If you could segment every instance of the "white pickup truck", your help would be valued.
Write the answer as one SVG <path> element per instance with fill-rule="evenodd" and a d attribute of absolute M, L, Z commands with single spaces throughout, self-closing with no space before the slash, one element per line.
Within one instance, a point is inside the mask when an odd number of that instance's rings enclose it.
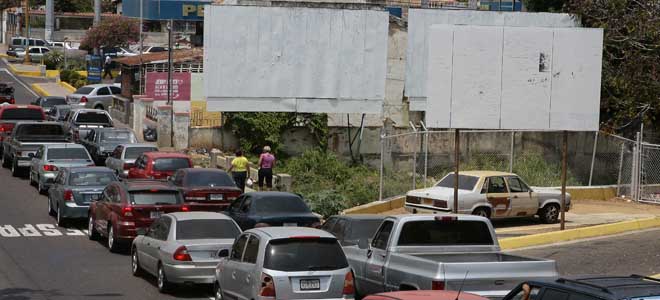
<path fill-rule="evenodd" d="M 502 298 L 521 281 L 536 279 L 552 279 L 558 276 L 555 261 L 518 256 L 502 253 L 499 246 L 495 233 L 489 220 L 480 216 L 444 214 L 440 215 L 408 215 L 392 216 L 385 219 L 369 244 L 366 239 L 361 239 L 357 245 L 343 248 L 354 275 L 357 294 L 364 295 L 400 290 L 461 290 L 491 298 Z"/>

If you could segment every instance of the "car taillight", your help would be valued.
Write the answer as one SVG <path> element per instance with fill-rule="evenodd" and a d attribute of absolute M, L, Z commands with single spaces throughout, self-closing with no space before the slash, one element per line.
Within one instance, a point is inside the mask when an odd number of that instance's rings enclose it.
<path fill-rule="evenodd" d="M 127 170 L 133 167 L 133 164 L 129 163 L 124 163 L 123 165 L 123 169 L 126 170 Z"/>
<path fill-rule="evenodd" d="M 354 284 L 354 278 L 352 272 L 348 272 L 345 276 L 345 278 L 343 292 L 344 295 L 352 295 L 355 293 Z"/>
<path fill-rule="evenodd" d="M 181 261 L 192 261 L 187 249 L 185 246 L 180 246 L 182 247 L 177 248 L 173 255 L 174 260 Z"/>
<path fill-rule="evenodd" d="M 70 190 L 65 190 L 63 196 L 64 201 L 68 202 L 72 202 L 73 200 L 73 192 Z"/>
<path fill-rule="evenodd" d="M 273 279 L 270 275 L 263 273 L 262 272 L 261 279 L 261 287 L 259 292 L 259 296 L 264 297 L 276 297 L 276 293 L 275 286 L 273 280 Z"/>
<path fill-rule="evenodd" d="M 82 98 L 81 96 L 80 103 L 87 103 L 88 101 L 87 97 L 83 96 Z"/>
<path fill-rule="evenodd" d="M 257 223 L 255 226 L 255 228 L 265 227 L 269 227 L 270 225 L 266 223 Z"/>
<path fill-rule="evenodd" d="M 126 206 L 122 207 L 122 212 L 123 216 L 127 217 L 131 217 L 134 215 L 132 214 L 133 208 L 130 206 Z"/>
<path fill-rule="evenodd" d="M 184 205 L 184 207 L 183 205 L 181 209 L 183 212 L 187 212 L 190 211 L 189 207 Z"/>
<path fill-rule="evenodd" d="M 56 166 L 52 165 L 44 165 L 43 168 L 44 171 L 58 171 L 58 168 Z"/>
<path fill-rule="evenodd" d="M 445 282 L 443 281 L 434 281 L 436 280 L 432 281 L 432 285 L 431 289 L 434 290 L 444 290 L 445 288 Z"/>
<path fill-rule="evenodd" d="M 11 104 L 15 104 L 15 99 L 13 96 L 11 99 L 10 97 L 9 103 Z"/>

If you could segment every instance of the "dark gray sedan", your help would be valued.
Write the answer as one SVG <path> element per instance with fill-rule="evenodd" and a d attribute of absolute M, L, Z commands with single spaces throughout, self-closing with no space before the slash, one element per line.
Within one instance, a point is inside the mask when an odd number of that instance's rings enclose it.
<path fill-rule="evenodd" d="M 56 216 L 58 225 L 63 226 L 68 219 L 81 218 L 88 218 L 89 203 L 101 194 L 104 188 L 111 182 L 119 180 L 111 169 L 103 167 L 77 167 L 75 168 L 64 168 L 59 171 L 52 186 L 48 192 L 48 211 L 50 215 Z"/>

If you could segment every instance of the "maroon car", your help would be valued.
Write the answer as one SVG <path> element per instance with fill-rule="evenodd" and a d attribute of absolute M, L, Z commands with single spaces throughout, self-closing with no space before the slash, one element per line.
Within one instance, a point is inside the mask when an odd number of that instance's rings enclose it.
<path fill-rule="evenodd" d="M 145 152 L 136 159 L 133 167 L 128 170 L 128 178 L 134 179 L 166 179 L 179 169 L 185 168 L 189 168 L 193 166 L 192 160 L 187 155 L 174 152 Z"/>
<path fill-rule="evenodd" d="M 188 211 L 180 191 L 168 182 L 152 180 L 134 180 L 136 181 L 113 182 L 106 186 L 100 198 L 90 204 L 89 212 L 88 235 L 90 240 L 96 240 L 103 236 L 107 237 L 107 245 L 111 252 L 116 252 L 135 238 L 139 229 L 146 229 L 163 214 L 173 212 Z"/>
<path fill-rule="evenodd" d="M 241 194 L 241 190 L 236 186 L 232 178 L 223 170 L 207 168 L 186 168 L 184 169 L 179 169 L 171 179 L 174 185 L 178 187 L 182 192 L 186 203 L 192 211 L 222 211 Z"/>

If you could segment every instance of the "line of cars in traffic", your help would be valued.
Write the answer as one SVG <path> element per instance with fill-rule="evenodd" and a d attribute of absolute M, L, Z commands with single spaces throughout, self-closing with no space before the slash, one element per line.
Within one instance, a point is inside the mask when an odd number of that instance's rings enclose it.
<path fill-rule="evenodd" d="M 0 106 L 0 132 L 2 163 L 16 176 L 26 175 L 41 193 L 47 193 L 48 213 L 56 217 L 58 225 L 66 226 L 70 219 L 87 219 L 89 239 L 103 241 L 111 252 L 130 251 L 131 272 L 137 276 L 148 274 L 157 277 L 157 288 L 164 293 L 181 284 L 212 284 L 215 299 L 350 299 L 364 296 L 368 299 L 417 299 L 427 294 L 400 292 L 391 296 L 386 292 L 413 290 L 453 290 L 462 292 L 428 292 L 441 299 L 577 299 L 622 299 L 616 287 L 597 285 L 608 283 L 598 278 L 574 280 L 559 279 L 555 261 L 501 253 L 491 222 L 483 216 L 440 214 L 417 214 L 397 216 L 333 216 L 324 222 L 313 213 L 300 195 L 281 192 L 250 192 L 242 194 L 225 171 L 215 169 L 193 168 L 191 159 L 184 154 L 158 151 L 154 145 L 138 143 L 130 130 L 116 128 L 106 111 L 80 108 L 69 110 L 63 122 L 45 121 L 46 115 L 39 106 Z M 636 289 L 626 289 L 628 299 L 657 299 L 660 289 L 660 282 L 638 276 L 622 278 Z M 606 288 L 609 292 L 610 298 L 602 295 Z"/>

